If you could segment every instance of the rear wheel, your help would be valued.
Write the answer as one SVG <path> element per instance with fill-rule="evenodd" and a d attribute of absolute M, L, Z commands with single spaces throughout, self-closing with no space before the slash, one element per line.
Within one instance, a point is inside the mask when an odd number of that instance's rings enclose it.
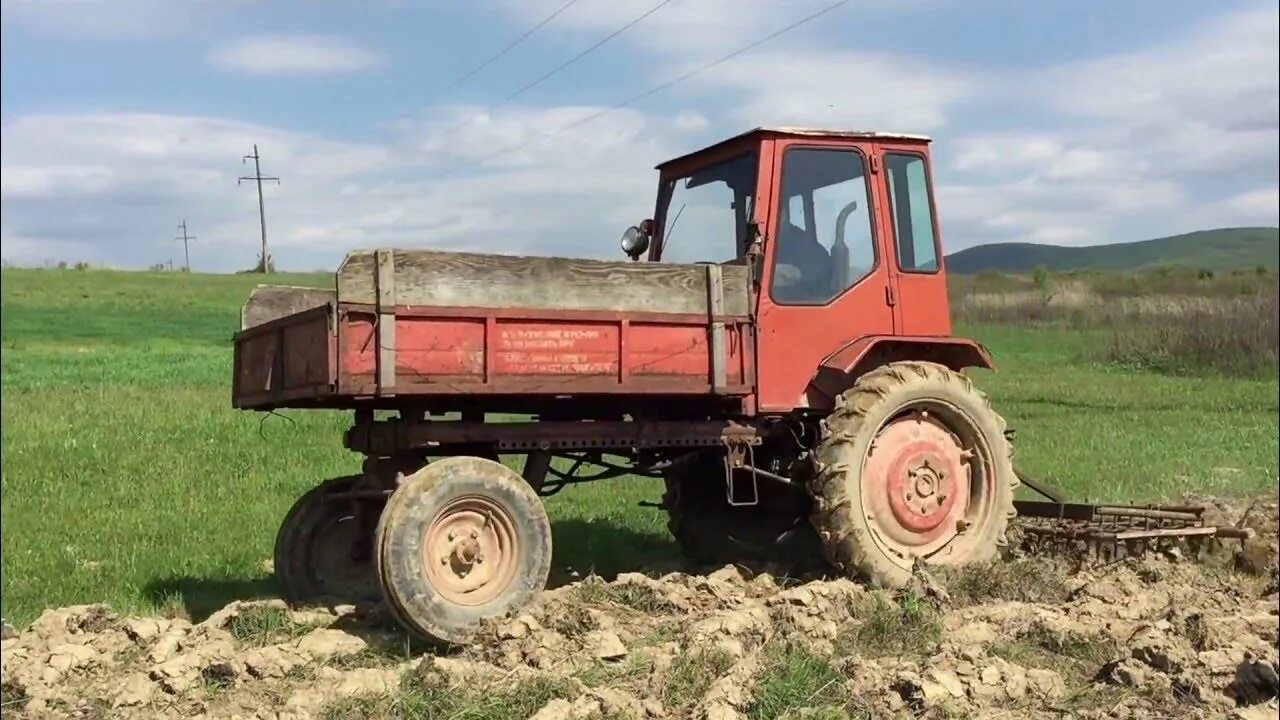
<path fill-rule="evenodd" d="M 378 524 L 376 547 L 379 580 L 392 612 L 406 627 L 428 640 L 450 644 L 467 642 L 481 621 L 520 608 L 544 588 L 549 573 L 552 546 L 550 525 L 539 498 L 517 473 L 496 462 L 476 457 L 454 457 L 434 462 L 405 479 L 389 501 Z"/>
<path fill-rule="evenodd" d="M 362 478 L 356 475 L 330 479 L 306 493 L 295 503 L 283 521 L 276 538 L 273 562 L 278 585 L 283 598 L 291 604 L 303 604 L 325 600 L 352 602 L 378 598 L 379 590 L 369 550 L 372 539 L 372 528 L 364 522 L 350 500 L 332 496 L 352 490 Z M 372 518 L 378 513 L 378 507 L 366 509 Z"/>
<path fill-rule="evenodd" d="M 1013 489 L 1018 485 L 1003 419 L 968 378 L 934 362 L 897 362 L 869 372 L 839 398 L 836 409 L 824 422 L 815 455 L 814 505 L 811 520 L 817 530 L 827 559 L 844 573 L 864 575 L 877 584 L 895 586 L 906 582 L 916 561 L 945 565 L 962 565 L 990 560 L 1004 544 L 1008 520 L 1013 516 Z"/>

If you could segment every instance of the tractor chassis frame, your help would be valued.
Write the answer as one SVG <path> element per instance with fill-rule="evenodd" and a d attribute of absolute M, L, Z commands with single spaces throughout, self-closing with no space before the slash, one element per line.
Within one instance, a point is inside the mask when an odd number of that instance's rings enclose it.
<path fill-rule="evenodd" d="M 366 455 L 365 476 L 371 481 L 342 495 L 350 499 L 386 497 L 398 486 L 400 478 L 418 469 L 434 456 L 474 455 L 497 460 L 500 454 L 525 454 L 523 477 L 542 497 L 552 495 L 569 485 L 629 475 L 655 476 L 711 450 L 722 450 L 726 499 L 734 507 L 759 504 L 759 480 L 803 490 L 788 477 L 754 466 L 755 450 L 776 434 L 774 425 L 729 419 L 707 420 L 550 420 L 502 423 L 484 422 L 482 414 L 464 413 L 462 420 L 419 419 L 412 413 L 389 419 L 374 419 L 370 412 L 358 412 L 353 426 L 343 435 L 345 448 Z M 567 458 L 575 463 L 567 472 L 552 467 L 551 458 Z M 585 463 L 603 469 L 586 477 L 576 474 Z M 605 453 L 626 458 L 621 464 L 605 459 Z"/>

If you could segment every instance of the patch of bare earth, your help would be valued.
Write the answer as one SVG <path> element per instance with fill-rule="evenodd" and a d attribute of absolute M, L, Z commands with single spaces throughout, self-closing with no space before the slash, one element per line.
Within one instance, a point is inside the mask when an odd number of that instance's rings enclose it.
<path fill-rule="evenodd" d="M 102 605 L 49 610 L 19 634 L 6 630 L 2 645 L 4 717 L 153 718 L 536 718 L 540 720 L 655 718 L 759 719 L 789 717 L 854 718 L 1272 718 L 1277 716 L 1274 682 L 1277 651 L 1276 503 L 1215 502 L 1214 513 L 1257 529 L 1258 540 L 1207 549 L 1197 561 L 1173 552 L 1084 568 L 1030 557 L 959 573 L 921 572 L 912 586 L 894 593 L 879 592 L 842 578 L 798 583 L 728 567 L 705 574 L 623 575 L 609 582 L 591 578 L 547 592 L 518 615 L 489 622 L 468 648 L 428 652 L 408 642 L 377 608 L 344 607 L 306 612 L 290 611 L 277 601 L 234 603 L 198 624 L 179 619 L 121 618 Z"/>

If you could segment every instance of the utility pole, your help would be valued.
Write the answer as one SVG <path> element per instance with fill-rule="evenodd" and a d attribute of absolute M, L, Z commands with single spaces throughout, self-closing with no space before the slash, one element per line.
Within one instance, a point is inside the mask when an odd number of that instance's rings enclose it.
<path fill-rule="evenodd" d="M 190 273 L 189 248 L 189 241 L 197 238 L 188 234 L 185 218 L 178 226 L 182 234 L 174 238 L 181 239 L 184 244 L 184 260 L 185 272 Z"/>
<path fill-rule="evenodd" d="M 252 157 L 255 164 L 255 175 L 251 176 L 238 178 L 238 185 L 247 180 L 256 181 L 259 204 L 260 216 L 261 240 L 262 247 L 261 254 L 261 270 L 264 274 L 269 272 L 269 266 L 265 220 L 265 215 L 262 185 L 262 180 L 274 181 L 280 183 L 279 177 L 262 176 L 260 166 L 260 158 L 257 145 L 255 143 L 253 153 L 242 157 L 242 164 Z"/>

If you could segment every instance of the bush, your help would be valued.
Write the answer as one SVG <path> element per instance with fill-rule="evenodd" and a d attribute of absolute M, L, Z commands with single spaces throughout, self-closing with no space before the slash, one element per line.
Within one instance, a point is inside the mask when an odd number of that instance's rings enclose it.
<path fill-rule="evenodd" d="M 1167 314 L 1158 321 L 1113 327 L 1105 353 L 1105 360 L 1166 372 L 1185 373 L 1213 371 L 1236 376 L 1274 376 L 1277 370 L 1280 345 L 1280 294 L 1273 288 L 1246 298 L 1220 298 L 1210 303 L 1183 308 L 1181 312 Z"/>

